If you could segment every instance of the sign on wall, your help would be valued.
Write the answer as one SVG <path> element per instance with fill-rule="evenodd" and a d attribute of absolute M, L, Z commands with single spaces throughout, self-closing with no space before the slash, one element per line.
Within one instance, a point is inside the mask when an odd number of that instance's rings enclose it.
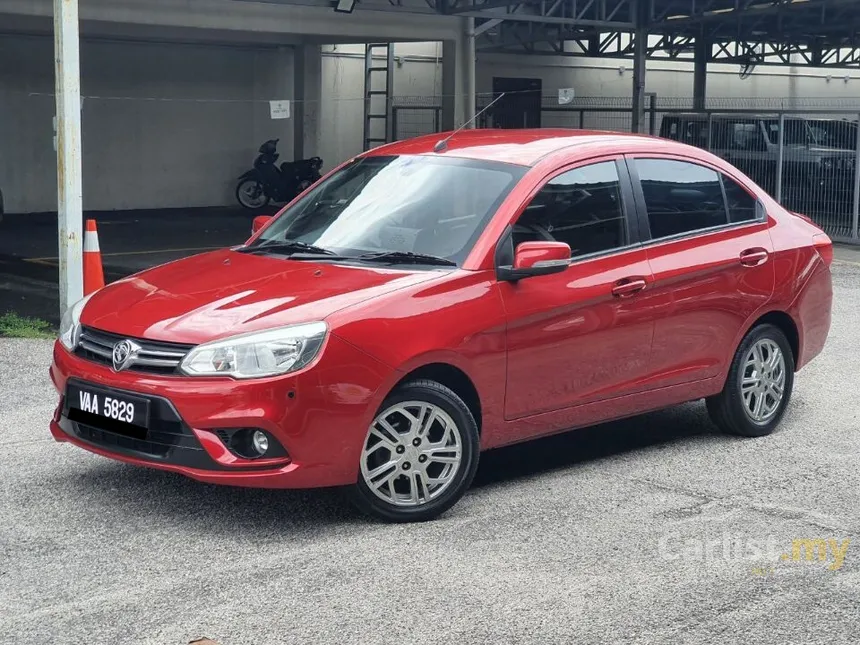
<path fill-rule="evenodd" d="M 290 100 L 272 100 L 270 103 L 270 111 L 271 119 L 275 120 L 280 119 L 290 119 Z"/>
<path fill-rule="evenodd" d="M 571 103 L 575 96 L 574 88 L 560 88 L 558 91 L 558 104 L 565 105 Z"/>

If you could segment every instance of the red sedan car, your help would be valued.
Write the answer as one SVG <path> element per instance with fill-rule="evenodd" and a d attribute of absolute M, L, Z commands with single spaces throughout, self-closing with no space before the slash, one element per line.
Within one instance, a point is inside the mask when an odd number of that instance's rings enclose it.
<path fill-rule="evenodd" d="M 591 132 L 478 130 L 459 132 L 443 144 L 439 134 L 380 147 L 341 166 L 256 230 L 246 245 L 180 260 L 113 283 L 70 309 L 62 324 L 50 374 L 62 398 L 50 427 L 55 438 L 121 461 L 178 472 L 204 482 L 274 488 L 349 486 L 358 505 L 377 517 L 395 521 L 426 520 L 450 508 L 466 491 L 476 471 L 480 451 L 702 398 L 720 429 L 745 436 L 767 435 L 778 425 L 790 399 L 795 373 L 822 350 L 830 325 L 832 244 L 810 220 L 786 211 L 734 167 L 702 150 L 655 138 Z"/>

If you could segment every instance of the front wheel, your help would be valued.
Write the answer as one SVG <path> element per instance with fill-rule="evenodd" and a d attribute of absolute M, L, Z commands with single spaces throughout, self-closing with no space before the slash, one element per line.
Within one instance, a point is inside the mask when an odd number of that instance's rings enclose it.
<path fill-rule="evenodd" d="M 239 182 L 236 189 L 236 197 L 241 206 L 250 210 L 258 210 L 266 206 L 269 202 L 269 198 L 265 191 L 264 186 L 257 180 L 250 177 Z"/>
<path fill-rule="evenodd" d="M 358 481 L 351 491 L 353 499 L 359 508 L 371 516 L 390 522 L 412 522 L 430 520 L 450 509 L 463 495 L 471 483 L 477 469 L 479 457 L 479 436 L 476 422 L 468 407 L 456 393 L 435 381 L 416 380 L 399 387 L 385 400 L 367 432 L 362 450 Z"/>
<path fill-rule="evenodd" d="M 707 400 L 707 407 L 712 420 L 725 432 L 748 437 L 760 437 L 771 433 L 780 422 L 791 397 L 793 387 L 795 363 L 792 349 L 784 333 L 775 325 L 765 324 L 753 328 L 742 341 L 733 359 L 723 391 Z"/>

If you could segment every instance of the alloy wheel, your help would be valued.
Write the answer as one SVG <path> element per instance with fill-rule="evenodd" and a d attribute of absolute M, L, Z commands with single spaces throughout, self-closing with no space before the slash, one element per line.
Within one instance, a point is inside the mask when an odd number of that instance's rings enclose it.
<path fill-rule="evenodd" d="M 786 366 L 783 352 L 775 341 L 769 338 L 760 338 L 749 350 L 740 371 L 740 387 L 743 398 L 745 412 L 755 424 L 765 424 L 777 414 L 783 399 L 786 380 Z"/>
<path fill-rule="evenodd" d="M 445 492 L 456 478 L 463 456 L 463 439 L 460 429 L 449 414 L 439 406 L 423 401 L 406 401 L 391 406 L 378 415 L 370 427 L 361 457 L 361 474 L 365 484 L 374 495 L 386 503 L 400 507 L 417 507 L 437 498 Z"/>

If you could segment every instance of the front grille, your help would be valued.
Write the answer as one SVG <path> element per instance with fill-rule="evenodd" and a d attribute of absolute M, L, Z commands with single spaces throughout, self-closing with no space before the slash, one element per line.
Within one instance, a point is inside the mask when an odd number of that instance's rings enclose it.
<path fill-rule="evenodd" d="M 79 437 L 94 444 L 110 449 L 112 448 L 137 452 L 149 456 L 162 458 L 166 456 L 171 448 L 171 444 L 161 443 L 154 441 L 121 435 L 78 422 L 77 427 Z"/>
<path fill-rule="evenodd" d="M 160 374 L 175 374 L 181 361 L 194 346 L 190 345 L 140 339 L 127 337 L 102 331 L 87 327 L 83 327 L 81 332 L 80 341 L 75 352 L 78 356 L 94 362 L 112 366 L 112 357 L 114 345 L 118 342 L 128 339 L 133 341 L 139 345 L 141 349 L 136 359 L 127 369 L 133 371 Z"/>

